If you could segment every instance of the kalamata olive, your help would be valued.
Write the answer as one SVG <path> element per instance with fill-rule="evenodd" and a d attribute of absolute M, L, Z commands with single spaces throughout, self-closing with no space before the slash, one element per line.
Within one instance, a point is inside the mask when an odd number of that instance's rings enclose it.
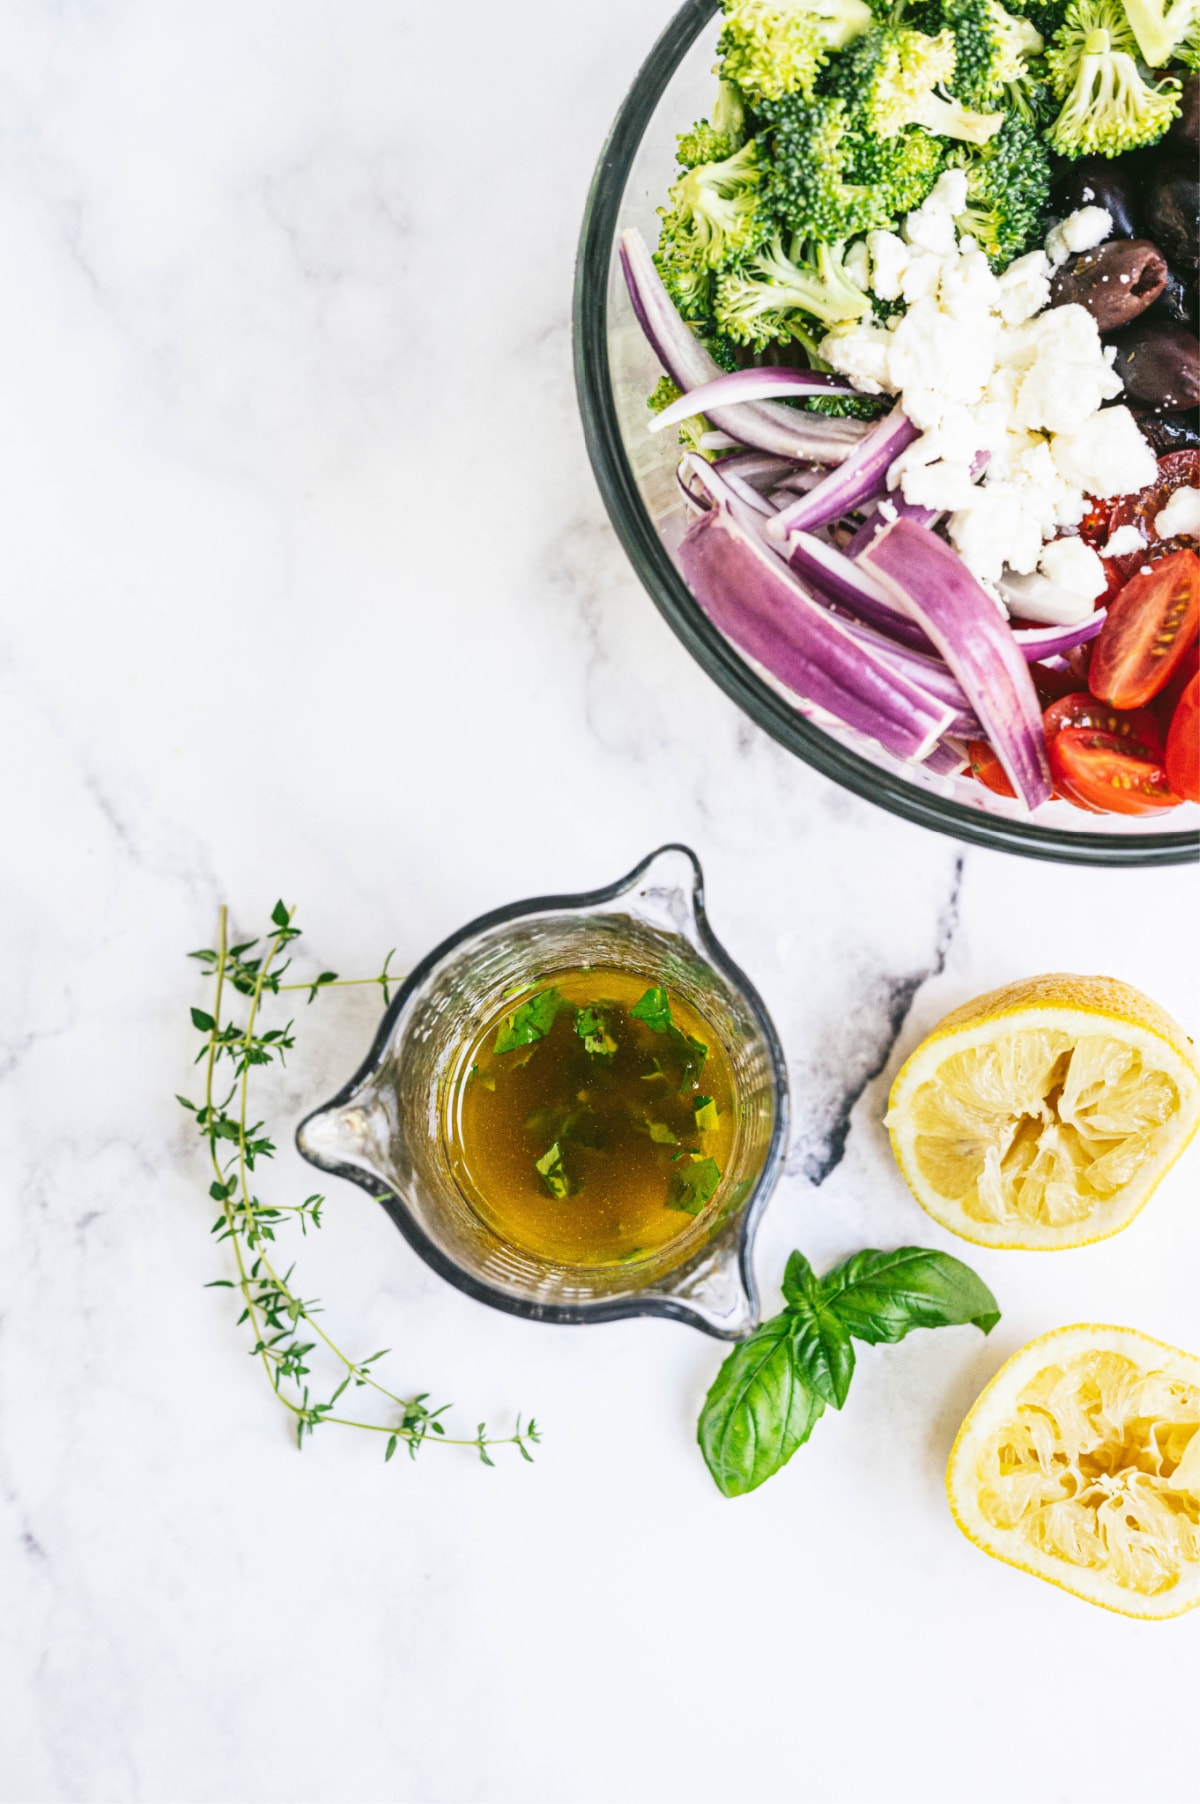
<path fill-rule="evenodd" d="M 1146 239 L 1112 239 L 1096 248 L 1074 256 L 1054 274 L 1051 285 L 1051 304 L 1057 306 L 1075 303 L 1083 306 L 1096 320 L 1102 333 L 1110 332 L 1135 320 L 1165 289 L 1168 277 L 1167 262 L 1155 245 Z"/>
<path fill-rule="evenodd" d="M 1167 159 L 1155 166 L 1141 198 L 1141 210 L 1146 230 L 1161 248 L 1171 264 L 1195 269 L 1200 259 L 1200 179 L 1194 161 Z"/>
<path fill-rule="evenodd" d="M 1200 341 L 1184 326 L 1164 320 L 1140 320 L 1114 336 L 1112 342 L 1117 347 L 1114 368 L 1124 383 L 1125 396 L 1131 401 L 1140 402 L 1156 412 L 1169 413 L 1195 407 L 1200 401 Z"/>
<path fill-rule="evenodd" d="M 1200 448 L 1200 426 L 1195 411 L 1161 414 L 1135 407 L 1134 410 L 1139 428 L 1156 455 L 1161 457 L 1175 451 Z"/>
<path fill-rule="evenodd" d="M 1054 184 L 1052 198 L 1055 210 L 1063 216 L 1087 206 L 1101 206 L 1112 216 L 1114 237 L 1137 238 L 1140 228 L 1140 209 L 1138 201 L 1144 181 L 1144 173 L 1130 166 L 1131 158 L 1112 160 L 1101 157 L 1085 157 L 1069 164 Z"/>
<path fill-rule="evenodd" d="M 1163 146 L 1182 153 L 1192 152 L 1193 158 L 1200 149 L 1200 73 L 1192 73 L 1183 84 L 1180 111 L 1163 141 Z"/>
<path fill-rule="evenodd" d="M 1193 330 L 1197 330 L 1195 281 L 1187 281 L 1176 271 L 1168 269 L 1166 284 L 1159 296 L 1146 311 L 1146 317 L 1168 319 L 1183 324 L 1190 324 Z"/>

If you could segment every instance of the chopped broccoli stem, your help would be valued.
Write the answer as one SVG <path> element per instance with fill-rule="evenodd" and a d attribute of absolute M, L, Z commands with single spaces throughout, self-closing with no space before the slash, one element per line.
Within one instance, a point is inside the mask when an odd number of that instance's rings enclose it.
<path fill-rule="evenodd" d="M 1124 11 L 1144 61 L 1151 68 L 1159 67 L 1168 60 L 1190 33 L 1195 33 L 1200 16 L 1197 0 L 1173 0 L 1173 4 L 1166 5 L 1163 0 L 1123 0 Z"/>

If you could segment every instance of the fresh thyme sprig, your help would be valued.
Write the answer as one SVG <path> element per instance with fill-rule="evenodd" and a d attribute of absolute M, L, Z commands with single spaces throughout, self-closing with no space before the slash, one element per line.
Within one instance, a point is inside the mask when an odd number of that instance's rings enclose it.
<path fill-rule="evenodd" d="M 303 983 L 282 983 L 292 960 L 280 956 L 300 935 L 291 911 L 280 901 L 272 911 L 270 931 L 262 938 L 228 945 L 227 910 L 220 910 L 218 947 L 190 953 L 216 982 L 212 1012 L 192 1007 L 192 1024 L 204 1037 L 195 1062 L 204 1066 L 204 1099 L 199 1105 L 179 1095 L 207 1146 L 213 1177 L 208 1193 L 222 1208 L 211 1232 L 231 1247 L 238 1276 L 215 1280 L 207 1287 L 239 1290 L 243 1306 L 238 1324 L 249 1323 L 255 1342 L 250 1352 L 259 1360 L 276 1396 L 294 1419 L 298 1446 L 322 1424 L 336 1424 L 386 1436 L 385 1462 L 403 1445 L 413 1459 L 425 1443 L 474 1447 L 485 1465 L 494 1465 L 488 1449 L 512 1444 L 526 1461 L 540 1436 L 533 1418 L 506 1437 L 492 1436 L 481 1422 L 474 1437 L 447 1436 L 441 1418 L 450 1406 L 428 1407 L 429 1392 L 403 1399 L 380 1382 L 372 1370 L 388 1349 L 356 1362 L 318 1325 L 319 1300 L 303 1298 L 292 1286 L 293 1265 L 280 1274 L 267 1249 L 290 1216 L 304 1234 L 320 1227 L 324 1197 L 314 1194 L 292 1205 L 266 1205 L 250 1186 L 258 1161 L 273 1158 L 276 1146 L 249 1108 L 250 1075 L 254 1068 L 285 1061 L 294 1044 L 293 1022 L 264 1031 L 259 1024 L 265 996 L 307 990 L 309 1005 L 325 988 L 378 984 L 387 1003 L 397 978 L 389 972 L 394 950 L 374 977 L 344 979 L 329 970 Z M 374 1422 L 332 1413 L 349 1387 L 372 1391 L 389 1404 L 390 1421 Z M 323 1348 L 343 1375 L 323 1402 L 311 1397 L 309 1356 Z M 222 1018 L 229 990 L 249 1000 L 243 1023 Z M 223 1059 L 234 1068 L 229 1089 L 220 1096 Z"/>

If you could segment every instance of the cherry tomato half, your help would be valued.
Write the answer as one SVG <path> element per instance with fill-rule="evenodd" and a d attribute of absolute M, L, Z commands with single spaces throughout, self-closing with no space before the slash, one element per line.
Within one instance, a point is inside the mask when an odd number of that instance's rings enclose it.
<path fill-rule="evenodd" d="M 1158 476 L 1155 483 L 1136 493 L 1118 498 L 1111 508 L 1108 522 L 1111 534 L 1123 525 L 1136 524 L 1146 543 L 1144 549 L 1123 556 L 1115 560 L 1125 578 L 1132 577 L 1142 565 L 1157 558 L 1186 543 L 1183 539 L 1160 541 L 1154 532 L 1153 521 L 1177 488 L 1200 486 L 1200 450 L 1192 449 L 1171 453 L 1158 460 Z"/>
<path fill-rule="evenodd" d="M 996 794 L 1015 798 L 1015 791 L 990 743 L 984 740 L 970 740 L 967 747 L 970 773 L 975 779 Z"/>
<path fill-rule="evenodd" d="M 1172 790 L 1161 762 L 1139 756 L 1138 749 L 1125 738 L 1089 727 L 1064 727 L 1049 741 L 1048 750 L 1056 787 L 1064 796 L 1082 806 L 1098 811 L 1134 815 L 1158 814 L 1178 805 L 1179 798 Z"/>
<path fill-rule="evenodd" d="M 1161 692 L 1187 654 L 1200 626 L 1200 559 L 1193 550 L 1182 549 L 1169 554 L 1127 582 L 1111 606 L 1094 645 L 1088 673 L 1089 686 L 1096 697 L 1122 709 L 1136 708 Z"/>
<path fill-rule="evenodd" d="M 1165 770 L 1172 789 L 1176 795 L 1185 800 L 1200 802 L 1200 675 L 1193 675 L 1183 692 L 1171 723 L 1166 745 Z"/>
<path fill-rule="evenodd" d="M 1200 666 L 1200 641 L 1194 643 L 1185 654 L 1163 691 L 1153 700 L 1153 709 L 1165 732 L 1169 727 L 1184 691 Z"/>
<path fill-rule="evenodd" d="M 1156 715 L 1148 709 L 1120 711 L 1086 693 L 1075 692 L 1053 702 L 1044 712 L 1043 721 L 1048 744 L 1064 727 L 1091 728 L 1125 742 L 1135 755 L 1151 761 L 1161 762 L 1163 749 L 1162 731 Z"/>

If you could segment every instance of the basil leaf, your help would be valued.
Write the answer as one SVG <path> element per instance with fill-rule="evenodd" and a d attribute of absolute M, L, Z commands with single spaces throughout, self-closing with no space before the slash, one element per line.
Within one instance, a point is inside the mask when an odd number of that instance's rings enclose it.
<path fill-rule="evenodd" d="M 696 1096 L 693 1100 L 693 1110 L 697 1129 L 702 1132 L 716 1131 L 719 1124 L 719 1113 L 713 1098 L 705 1096 Z"/>
<path fill-rule="evenodd" d="M 682 1165 L 675 1173 L 666 1203 L 667 1208 L 696 1216 L 715 1194 L 721 1180 L 721 1172 L 714 1159 L 692 1154 L 690 1164 Z"/>
<path fill-rule="evenodd" d="M 672 1022 L 668 1029 L 668 1039 L 679 1060 L 680 1070 L 679 1093 L 697 1088 L 701 1072 L 707 1056 L 707 1045 L 694 1037 L 686 1034 Z"/>
<path fill-rule="evenodd" d="M 551 987 L 535 995 L 504 1019 L 497 1036 L 494 1052 L 499 1055 L 536 1042 L 547 1035 L 560 1009 L 566 1005 L 566 1000 L 555 988 Z"/>
<path fill-rule="evenodd" d="M 783 1467 L 808 1437 L 824 1408 L 820 1399 L 804 1381 L 793 1358 L 790 1321 L 786 1313 L 767 1321 L 727 1357 L 706 1397 L 698 1425 L 698 1441 L 709 1470 L 722 1494 L 731 1497 L 750 1492 Z"/>
<path fill-rule="evenodd" d="M 552 1195 L 561 1200 L 566 1198 L 572 1194 L 572 1187 L 564 1169 L 560 1145 L 556 1141 L 541 1158 L 535 1161 L 535 1168 L 543 1179 Z"/>
<path fill-rule="evenodd" d="M 863 1250 L 824 1276 L 819 1283 L 821 1308 L 832 1309 L 847 1332 L 870 1344 L 897 1342 L 914 1328 L 973 1323 L 987 1335 L 1000 1319 L 1000 1310 L 991 1291 L 968 1266 L 944 1252 L 904 1246 L 891 1252 Z"/>
<path fill-rule="evenodd" d="M 666 1034 L 673 1024 L 669 1000 L 665 988 L 654 986 L 647 990 L 629 1012 L 631 1016 L 644 1022 L 653 1032 Z"/>
<path fill-rule="evenodd" d="M 576 1017 L 575 1032 L 583 1040 L 585 1049 L 591 1055 L 597 1057 L 610 1057 L 617 1051 L 617 1043 L 608 1031 L 609 1024 L 608 1017 L 599 1007 L 588 1005 L 579 1009 Z"/>

